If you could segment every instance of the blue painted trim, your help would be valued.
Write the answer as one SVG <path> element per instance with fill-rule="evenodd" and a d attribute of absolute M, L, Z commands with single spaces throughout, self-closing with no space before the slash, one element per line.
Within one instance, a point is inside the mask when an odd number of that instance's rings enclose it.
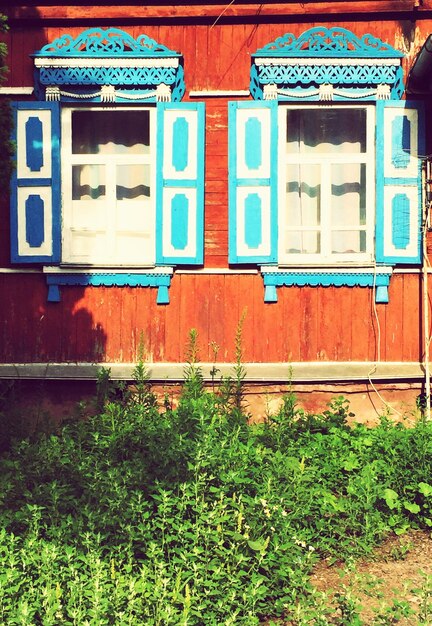
<path fill-rule="evenodd" d="M 359 38 L 350 31 L 341 27 L 326 28 L 321 26 L 307 30 L 297 38 L 292 34 L 288 33 L 256 51 L 252 56 L 253 61 L 250 74 L 250 91 L 254 99 L 263 100 L 263 86 L 270 84 L 277 86 L 280 90 L 289 89 L 293 95 L 276 95 L 277 100 L 296 101 L 320 101 L 320 96 L 317 92 L 317 85 L 329 84 L 344 91 L 344 95 L 333 93 L 333 101 L 367 100 L 377 100 L 377 95 L 369 92 L 383 84 L 391 86 L 391 98 L 401 98 L 404 90 L 401 59 L 404 55 L 394 48 L 369 34 Z M 299 58 L 299 62 L 295 64 L 278 63 L 277 59 Z M 365 58 L 372 60 L 371 64 L 366 67 L 355 60 Z M 372 61 L 383 59 L 393 59 L 393 63 L 382 65 Z M 257 64 L 258 59 L 269 58 L 274 59 L 271 64 Z M 302 63 L 302 59 L 316 59 L 314 65 Z M 352 65 L 343 65 L 339 62 L 343 59 L 352 59 Z M 326 59 L 326 63 L 320 63 L 320 59 Z M 330 58 L 333 62 L 327 63 Z"/>
<path fill-rule="evenodd" d="M 204 164 L 205 142 L 205 104 L 200 102 L 174 103 L 159 102 L 157 106 L 157 147 L 156 170 L 156 265 L 202 265 L 204 258 Z M 163 235 L 165 227 L 163 217 L 163 188 L 179 189 L 179 193 L 186 188 L 196 188 L 196 255 L 192 257 L 172 256 L 164 254 L 163 247 Z M 179 112 L 181 118 L 184 111 L 196 111 L 197 119 L 197 179 L 184 179 L 180 177 L 177 179 L 165 178 L 163 169 L 164 158 L 165 111 L 174 110 Z"/>
<path fill-rule="evenodd" d="M 128 58 L 149 59 L 165 58 L 181 59 L 181 54 L 172 50 L 143 34 L 135 39 L 125 31 L 115 28 L 91 28 L 82 32 L 75 38 L 68 34 L 54 40 L 32 55 L 36 58 L 64 58 L 66 62 L 63 68 L 40 67 L 35 69 L 35 94 L 41 100 L 45 100 L 45 86 L 66 86 L 64 90 L 79 97 L 93 92 L 88 86 L 94 87 L 101 85 L 115 85 L 120 87 L 115 96 L 115 102 L 132 102 L 126 96 L 132 93 L 134 102 L 156 102 L 156 97 L 146 98 L 146 94 L 154 90 L 154 86 L 163 83 L 172 87 L 171 101 L 180 101 L 185 92 L 184 71 L 181 63 L 176 67 L 135 67 L 111 68 L 109 62 L 111 58 Z M 88 64 L 81 63 L 79 68 L 72 67 L 66 61 L 71 58 L 90 59 Z M 100 57 L 107 60 L 105 67 L 95 69 L 90 60 Z M 101 96 L 86 98 L 86 102 L 101 102 Z M 61 101 L 77 101 L 74 97 L 60 95 Z M 132 91 L 124 88 L 129 86 L 135 87 Z"/>
<path fill-rule="evenodd" d="M 272 182 L 272 178 L 246 178 L 248 179 L 242 178 L 233 178 L 233 180 L 236 184 L 237 187 L 252 186 L 262 186 L 266 187 L 270 186 Z"/>
<path fill-rule="evenodd" d="M 395 248 L 403 250 L 407 248 L 410 238 L 410 225 L 411 217 L 410 202 L 407 195 L 399 193 L 394 196 L 392 200 L 392 242 Z"/>
<path fill-rule="evenodd" d="M 388 288 L 392 271 L 374 274 L 373 270 L 366 273 L 350 273 L 342 271 L 332 271 L 316 273 L 314 272 L 299 272 L 286 270 L 288 271 L 266 272 L 262 274 L 265 290 L 264 302 L 277 302 L 277 296 L 276 288 L 283 286 L 311 286 L 315 287 L 320 286 L 324 287 L 333 286 L 341 287 L 344 286 L 352 287 L 356 286 L 365 287 L 376 287 L 376 293 L 375 291 L 376 302 L 388 302 Z"/>
<path fill-rule="evenodd" d="M 376 127 L 377 131 L 376 150 L 376 259 L 377 263 L 416 265 L 421 263 L 422 254 L 421 235 L 422 211 L 422 187 L 421 158 L 418 159 L 418 175 L 416 179 L 411 177 L 389 178 L 384 178 L 384 117 L 386 107 L 400 107 L 403 114 L 403 110 L 416 109 L 418 113 L 418 121 L 417 136 L 419 157 L 425 153 L 424 106 L 422 102 L 414 101 L 379 101 L 376 106 Z M 417 254 L 410 257 L 384 254 L 384 196 L 385 188 L 392 185 L 398 185 L 408 187 L 417 187 L 417 196 L 418 200 L 417 207 L 411 208 L 410 220 L 414 220 L 417 225 Z M 402 220 L 397 224 L 392 224 L 392 237 L 397 239 L 406 237 L 403 232 L 399 235 L 398 230 L 402 229 L 405 233 L 405 227 Z"/>
<path fill-rule="evenodd" d="M 50 178 L 41 178 L 37 177 L 39 178 L 21 178 L 17 179 L 17 186 L 19 187 L 46 186 L 51 186 L 52 179 Z"/>
<path fill-rule="evenodd" d="M 91 28 L 81 32 L 75 39 L 68 33 L 47 44 L 31 56 L 40 57 L 57 57 L 75 58 L 87 57 L 91 58 L 110 57 L 119 57 L 124 58 L 131 57 L 144 58 L 167 57 L 177 57 L 181 55 L 143 34 L 135 39 L 125 31 L 115 28 Z"/>
<path fill-rule="evenodd" d="M 229 198 L 229 230 L 228 234 L 229 254 L 229 264 L 260 264 L 275 263 L 277 259 L 278 219 L 278 207 L 277 198 L 278 192 L 277 181 L 278 143 L 277 101 L 233 101 L 228 103 L 228 168 L 229 184 L 228 188 Z M 248 186 L 270 187 L 270 226 L 271 248 L 269 255 L 240 255 L 237 249 L 237 188 Z M 261 136 L 262 150 L 270 150 L 270 164 L 271 178 L 257 178 L 253 175 L 249 178 L 239 178 L 237 171 L 237 151 L 238 147 L 237 128 L 237 111 L 243 109 L 251 110 L 269 108 L 271 117 L 271 131 L 269 137 Z"/>
<path fill-rule="evenodd" d="M 43 200 L 39 194 L 30 194 L 25 203 L 25 220 L 26 242 L 33 248 L 38 248 L 44 243 L 44 204 Z"/>
<path fill-rule="evenodd" d="M 376 303 L 381 303 L 386 304 L 389 302 L 388 287 L 389 286 L 383 285 L 377 285 L 376 290 L 375 299 Z"/>
<path fill-rule="evenodd" d="M 256 170 L 261 166 L 262 162 L 263 145 L 262 140 L 262 125 L 259 119 L 251 117 L 247 121 L 245 125 L 245 143 L 244 148 L 245 162 L 249 170 Z"/>
<path fill-rule="evenodd" d="M 259 49 L 251 56 L 280 57 L 287 57 L 322 58 L 333 57 L 346 58 L 350 56 L 361 58 L 402 58 L 404 54 L 370 34 L 366 34 L 359 38 L 347 29 L 339 27 L 326 28 L 322 25 L 308 29 L 298 37 L 288 33 Z"/>
<path fill-rule="evenodd" d="M 49 284 L 48 286 L 48 290 L 47 301 L 50 302 L 60 302 L 61 300 L 61 296 L 59 286 L 56 284 Z"/>
<path fill-rule="evenodd" d="M 178 193 L 172 198 L 171 209 L 171 245 L 177 250 L 183 250 L 186 248 L 188 241 L 189 204 L 188 198 L 182 193 Z"/>
<path fill-rule="evenodd" d="M 128 90 L 116 89 L 114 97 L 114 103 L 133 104 L 153 104 L 158 101 L 154 91 L 154 87 L 150 89 L 140 89 Z M 84 95 L 90 93 L 95 93 L 98 87 L 94 85 L 91 89 L 77 88 L 69 88 L 69 85 L 65 89 L 69 92 L 76 95 L 70 96 L 61 95 L 59 101 L 77 104 L 82 101 Z M 38 100 L 45 101 L 46 97 L 45 88 L 38 83 L 35 83 L 35 93 Z M 106 103 L 102 98 L 101 94 L 91 97 L 85 96 L 85 102 L 89 104 L 94 103 Z M 177 94 L 182 94 L 175 96 L 173 91 L 171 95 L 171 101 L 174 102 L 180 101 L 185 91 L 184 87 L 182 91 L 178 90 Z M 127 97 L 127 93 L 133 95 L 133 99 Z M 150 92 L 155 95 L 149 96 Z"/>
<path fill-rule="evenodd" d="M 30 171 L 35 172 L 39 172 L 43 166 L 43 134 L 42 123 L 38 117 L 33 116 L 28 118 L 25 126 L 26 164 Z"/>
<path fill-rule="evenodd" d="M 59 273 L 45 275 L 48 288 L 48 302 L 60 302 L 60 286 L 91 286 L 95 287 L 100 286 L 108 286 L 151 287 L 158 288 L 157 304 L 169 304 L 169 296 L 168 289 L 171 283 L 171 274 L 149 273 L 144 274 L 132 273 L 112 273 L 103 272 L 99 273 L 67 273 L 63 274 Z"/>
<path fill-rule="evenodd" d="M 164 178 L 163 186 L 166 188 L 177 188 L 179 185 L 179 179 L 172 179 Z M 196 180 L 192 179 L 181 179 L 181 187 L 184 188 L 192 188 L 196 187 Z"/>
<path fill-rule="evenodd" d="M 245 240 L 247 244 L 251 249 L 256 248 L 262 243 L 263 221 L 261 199 L 255 192 L 247 196 L 245 200 Z"/>
<path fill-rule="evenodd" d="M 73 93 L 90 95 L 94 90 L 96 86 L 109 85 L 116 87 L 124 98 L 129 94 L 133 94 L 137 96 L 152 92 L 155 87 L 163 83 L 172 87 L 176 82 L 178 67 L 142 67 L 126 68 L 110 67 L 111 60 L 109 59 L 106 67 L 94 67 L 90 64 L 83 67 L 41 67 L 36 77 L 41 87 L 54 86 L 66 86 L 65 91 Z M 138 92 L 132 91 L 133 86 Z"/>
<path fill-rule="evenodd" d="M 60 181 L 60 106 L 58 102 L 12 102 L 15 123 L 11 139 L 17 144 L 17 116 L 20 109 L 34 112 L 36 118 L 38 111 L 51 110 L 51 123 L 52 137 L 42 139 L 51 142 L 51 159 L 52 179 L 34 177 L 34 179 L 18 178 L 16 167 L 13 173 L 11 181 L 11 218 L 10 223 L 11 245 L 11 262 L 16 263 L 46 263 L 55 264 L 60 262 L 61 230 L 61 211 L 60 200 L 61 196 Z M 50 188 L 52 196 L 52 255 L 20 255 L 18 244 L 18 187 L 31 188 L 36 186 Z M 26 232 L 39 232 L 41 227 L 40 220 L 36 220 L 36 224 L 26 224 L 25 228 Z M 17 145 L 17 151 L 26 150 L 26 146 Z"/>
<path fill-rule="evenodd" d="M 168 287 L 164 285 L 160 285 L 158 288 L 156 303 L 160 305 L 169 304 L 169 294 Z"/>
<path fill-rule="evenodd" d="M 264 300 L 265 303 L 271 303 L 276 302 L 278 301 L 277 290 L 275 285 L 265 285 L 265 289 Z"/>
<path fill-rule="evenodd" d="M 187 167 L 188 163 L 189 141 L 189 125 L 185 117 L 178 117 L 173 124 L 172 145 L 172 165 L 176 172 L 183 172 Z"/>
<path fill-rule="evenodd" d="M 402 114 L 395 118 L 392 123 L 392 163 L 395 168 L 405 169 L 409 165 L 411 148 L 410 143 L 411 130 L 410 128 L 411 124 L 405 115 Z"/>

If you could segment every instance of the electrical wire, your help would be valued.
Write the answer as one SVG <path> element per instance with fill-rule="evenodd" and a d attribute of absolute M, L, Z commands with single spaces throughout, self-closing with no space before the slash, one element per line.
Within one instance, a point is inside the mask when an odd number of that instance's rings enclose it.
<path fill-rule="evenodd" d="M 376 343 L 375 360 L 371 369 L 367 374 L 369 383 L 376 394 L 388 411 L 394 412 L 401 417 L 403 417 L 402 413 L 390 405 L 383 397 L 375 385 L 372 379 L 372 375 L 376 372 L 378 364 L 381 362 L 381 327 L 376 304 L 376 286 L 377 266 L 375 261 L 374 263 L 372 295 L 372 308 L 377 330 L 376 337 Z"/>
<path fill-rule="evenodd" d="M 229 2 L 218 16 L 211 26 L 210 29 L 211 29 L 215 26 L 225 13 L 232 4 L 234 4 L 235 0 L 231 0 L 231 2 Z"/>

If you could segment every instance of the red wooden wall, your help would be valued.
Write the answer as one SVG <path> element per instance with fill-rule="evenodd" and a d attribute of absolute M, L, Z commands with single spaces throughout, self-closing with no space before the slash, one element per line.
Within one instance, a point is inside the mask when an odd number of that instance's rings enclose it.
<path fill-rule="evenodd" d="M 230 361 L 234 359 L 235 334 L 239 320 L 246 311 L 243 328 L 244 362 L 358 361 L 419 361 L 421 356 L 419 314 L 421 297 L 418 276 L 402 274 L 393 276 L 390 287 L 390 304 L 377 306 L 375 315 L 371 288 L 334 288 L 294 287 L 279 289 L 279 303 L 264 304 L 262 277 L 255 275 L 175 275 L 170 290 L 171 303 L 167 306 L 156 305 L 155 290 L 146 288 L 80 287 L 62 288 L 62 303 L 46 303 L 46 282 L 41 275 L 0 274 L 0 362 L 135 361 L 141 332 L 149 361 L 183 361 L 189 330 L 194 327 L 198 331 L 203 361 L 213 361 L 212 341 L 219 346 L 218 361 Z"/>
<path fill-rule="evenodd" d="M 148 288 L 80 287 L 62 288 L 62 302 L 47 304 L 45 278 L 37 273 L 2 273 L 0 269 L 0 362 L 63 362 L 84 361 L 129 362 L 135 360 L 141 332 L 149 360 L 167 362 L 183 361 L 188 332 L 192 328 L 198 329 L 202 361 L 213 361 L 212 341 L 219 345 L 218 361 L 233 361 L 236 328 L 244 310 L 246 314 L 243 331 L 244 362 L 330 361 L 418 361 L 422 359 L 420 274 L 414 272 L 397 274 L 390 279 L 390 303 L 375 306 L 372 290 L 368 288 L 336 288 L 292 287 L 278 289 L 279 303 L 265 304 L 262 277 L 253 273 L 175 273 L 170 290 L 170 305 L 156 305 L 156 291 Z M 135 19 L 130 21 L 130 7 L 60 7 L 46 6 L 22 8 L 11 2 L 11 29 L 5 39 L 9 47 L 9 86 L 20 87 L 33 85 L 32 52 L 65 33 L 75 36 L 84 29 L 97 24 L 86 19 L 101 19 L 100 25 L 122 28 L 137 37 L 141 32 L 183 54 L 187 100 L 191 90 L 244 90 L 249 88 L 250 53 L 287 32 L 298 35 L 306 29 L 325 23 L 350 29 L 359 36 L 371 33 L 406 53 L 405 70 L 409 68 L 426 37 L 432 30 L 432 18 L 427 11 L 415 13 L 414 3 L 403 0 L 397 2 L 377 2 L 313 3 L 320 15 L 313 16 L 311 6 L 297 3 L 240 4 L 236 9 L 227 3 L 200 5 L 172 5 L 171 15 L 163 5 L 133 7 Z M 205 270 L 227 268 L 228 241 L 227 178 L 227 97 L 199 98 L 206 103 Z M 8 196 L 3 192 L 0 198 L 0 267 L 9 269 Z M 336 6 L 355 13 L 337 22 Z M 365 13 L 368 6 L 385 11 L 377 16 Z M 251 14 L 242 18 L 248 6 Z"/>

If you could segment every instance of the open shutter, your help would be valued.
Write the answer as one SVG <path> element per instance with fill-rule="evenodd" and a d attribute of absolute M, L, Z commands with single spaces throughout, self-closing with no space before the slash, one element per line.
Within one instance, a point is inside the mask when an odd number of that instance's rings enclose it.
<path fill-rule="evenodd" d="M 403 101 L 377 101 L 377 182 L 376 231 L 376 262 L 389 263 L 419 264 L 421 259 L 422 184 L 421 179 L 421 155 L 424 154 L 423 111 L 415 103 Z"/>
<path fill-rule="evenodd" d="M 40 262 L 57 263 L 60 259 L 60 161 L 59 157 L 60 141 L 60 111 L 58 102 L 16 102 L 14 105 L 15 123 L 13 139 L 16 143 L 16 167 L 11 184 L 11 262 L 28 263 Z"/>
<path fill-rule="evenodd" d="M 229 102 L 229 262 L 234 264 L 249 263 L 269 264 L 277 262 L 277 101 L 248 102 Z"/>
<path fill-rule="evenodd" d="M 203 103 L 171 103 L 159 102 L 157 106 L 157 153 L 156 258 L 157 264 L 203 264 L 204 194 L 204 135 L 205 111 Z"/>

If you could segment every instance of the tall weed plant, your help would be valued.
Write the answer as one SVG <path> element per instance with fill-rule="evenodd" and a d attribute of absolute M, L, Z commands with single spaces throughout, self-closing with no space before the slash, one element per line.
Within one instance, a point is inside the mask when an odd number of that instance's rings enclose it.
<path fill-rule="evenodd" d="M 183 394 L 177 408 L 160 406 L 152 399 L 144 364 L 137 367 L 136 395 L 131 399 L 110 394 L 109 376 L 104 372 L 99 412 L 85 420 L 67 423 L 58 433 L 41 435 L 37 440 L 16 440 L 0 460 L 0 625 L 43 625 L 250 626 L 267 623 L 282 624 L 361 624 L 357 603 L 350 589 L 336 597 L 336 605 L 313 589 L 308 578 L 318 558 L 342 559 L 366 554 L 389 533 L 432 526 L 432 425 L 421 421 L 412 429 L 385 420 L 373 430 L 361 425 L 348 428 L 349 405 L 339 397 L 320 415 L 310 415 L 298 409 L 293 394 L 287 395 L 280 412 L 262 424 L 247 425 L 247 415 L 238 394 L 242 371 L 237 377 L 227 411 L 221 410 L 220 389 L 207 390 L 203 383 L 196 332 L 190 333 Z M 422 615 L 428 615 L 432 607 L 425 601 L 420 607 Z M 382 624 L 390 613 L 383 609 L 375 622 Z"/>

